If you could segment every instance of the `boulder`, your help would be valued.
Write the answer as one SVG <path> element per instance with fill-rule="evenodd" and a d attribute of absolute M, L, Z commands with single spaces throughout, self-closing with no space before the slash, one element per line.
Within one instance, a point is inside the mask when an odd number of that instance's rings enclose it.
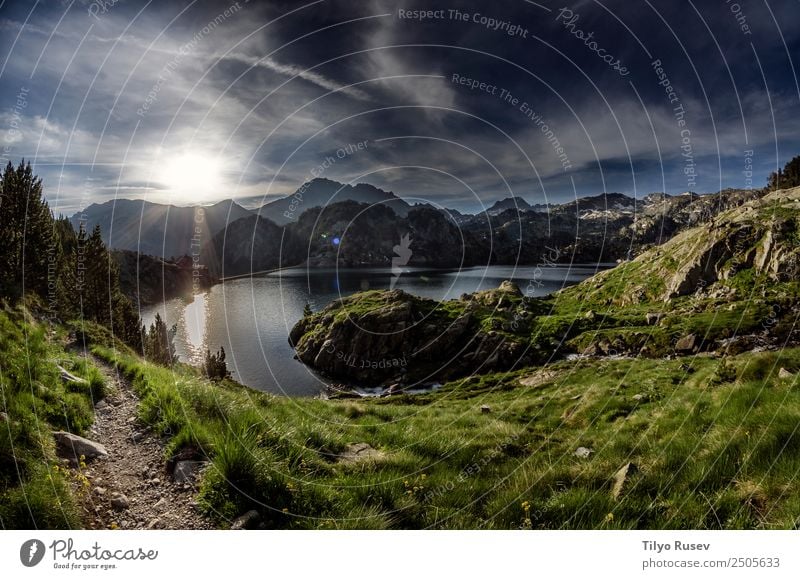
<path fill-rule="evenodd" d="M 255 510 L 251 510 L 238 517 L 232 522 L 231 527 L 232 530 L 238 530 L 251 529 L 255 528 L 260 520 L 260 514 Z"/>
<path fill-rule="evenodd" d="M 550 370 L 546 370 L 542 369 L 529 376 L 520 379 L 520 384 L 527 387 L 534 388 L 541 386 L 551 381 L 558 376 L 558 372 Z"/>
<path fill-rule="evenodd" d="M 581 351 L 582 356 L 586 356 L 593 357 L 601 355 L 600 349 L 599 349 L 598 345 L 593 343 L 588 346 Z"/>
<path fill-rule="evenodd" d="M 778 372 L 778 377 L 781 379 L 790 379 L 794 378 L 795 375 L 787 370 L 785 368 L 781 367 Z"/>
<path fill-rule="evenodd" d="M 592 453 L 595 453 L 592 449 L 585 447 L 579 447 L 574 451 L 574 456 L 581 458 L 589 458 Z"/>
<path fill-rule="evenodd" d="M 114 493 L 111 497 L 110 502 L 111 506 L 116 510 L 124 510 L 129 508 L 130 504 L 129 500 L 124 494 L 120 493 Z"/>
<path fill-rule="evenodd" d="M 508 280 L 504 280 L 499 286 L 498 291 L 513 294 L 518 296 L 522 295 L 521 291 L 517 284 L 512 281 Z"/>
<path fill-rule="evenodd" d="M 676 342 L 675 348 L 676 352 L 683 353 L 693 353 L 697 349 L 699 341 L 697 335 L 692 333 L 682 337 Z"/>
<path fill-rule="evenodd" d="M 757 240 L 761 232 L 750 223 L 730 223 L 723 227 L 705 226 L 705 231 L 699 232 L 691 230 L 677 236 L 671 240 L 672 244 L 683 242 L 684 248 L 680 266 L 667 283 L 667 290 L 664 296 L 664 302 L 676 297 L 693 294 L 728 276 L 729 272 L 723 269 L 733 256 L 739 256 L 738 247 L 751 247 Z M 754 256 L 751 252 L 741 257 L 745 266 L 749 268 Z"/>
<path fill-rule="evenodd" d="M 718 351 L 730 355 L 735 355 L 751 351 L 757 347 L 764 345 L 764 341 L 761 337 L 753 335 L 738 335 L 730 338 L 718 340 L 715 346 Z"/>
<path fill-rule="evenodd" d="M 74 459 L 78 458 L 82 456 L 88 461 L 98 458 L 104 458 L 108 456 L 108 452 L 102 444 L 90 440 L 65 431 L 55 431 L 53 434 L 56 444 L 58 456 L 63 458 Z"/>
<path fill-rule="evenodd" d="M 664 314 L 662 313 L 647 313 L 645 317 L 646 323 L 649 327 L 655 325 L 663 318 Z"/>
<path fill-rule="evenodd" d="M 489 405 L 482 405 L 480 408 L 481 412 L 484 413 L 490 413 L 491 411 L 491 409 Z"/>
<path fill-rule="evenodd" d="M 629 476 L 637 471 L 636 465 L 630 462 L 628 462 L 619 469 L 615 474 L 613 478 L 613 483 L 611 493 L 614 500 L 618 499 Z"/>
<path fill-rule="evenodd" d="M 56 365 L 60 373 L 60 377 L 63 382 L 67 383 L 71 383 L 88 384 L 88 381 L 71 373 L 61 366 L 60 365 Z"/>
<path fill-rule="evenodd" d="M 350 444 L 346 446 L 344 452 L 338 456 L 338 462 L 351 463 L 382 458 L 384 454 L 367 443 L 362 442 L 360 443 Z"/>

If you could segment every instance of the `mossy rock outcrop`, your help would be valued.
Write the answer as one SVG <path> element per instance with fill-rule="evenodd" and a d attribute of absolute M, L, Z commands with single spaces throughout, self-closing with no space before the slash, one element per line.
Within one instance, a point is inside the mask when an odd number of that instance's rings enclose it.
<path fill-rule="evenodd" d="M 460 299 L 442 303 L 413 296 L 399 290 L 366 292 L 334 301 L 321 311 L 301 319 L 291 331 L 289 339 L 302 362 L 331 377 L 347 381 L 376 383 L 441 381 L 475 373 L 507 370 L 519 364 L 531 364 L 523 322 L 529 316 L 518 288 L 510 283 L 505 283 L 498 289 L 464 296 Z"/>
<path fill-rule="evenodd" d="M 563 294 L 588 304 L 625 306 L 651 302 L 667 302 L 683 296 L 730 294 L 731 298 L 746 298 L 754 284 L 741 281 L 762 279 L 773 283 L 787 283 L 800 279 L 800 188 L 770 193 L 770 194 L 720 214 L 711 221 L 680 233 L 662 245 L 651 249 L 631 261 L 599 274 L 577 286 L 563 290 Z"/>

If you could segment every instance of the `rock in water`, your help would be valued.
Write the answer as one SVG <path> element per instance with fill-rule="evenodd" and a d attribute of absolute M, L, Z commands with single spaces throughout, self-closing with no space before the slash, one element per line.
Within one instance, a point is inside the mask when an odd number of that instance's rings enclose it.
<path fill-rule="evenodd" d="M 65 431 L 55 431 L 53 434 L 56 443 L 58 455 L 63 458 L 67 458 L 76 459 L 82 456 L 87 460 L 91 460 L 97 458 L 103 458 L 108 456 L 108 452 L 102 444 L 87 439 Z"/>
<path fill-rule="evenodd" d="M 499 289 L 479 292 L 471 295 L 468 301 L 455 304 L 452 312 L 438 307 L 435 301 L 410 295 L 399 290 L 364 292 L 333 301 L 321 311 L 299 320 L 290 333 L 289 339 L 300 361 L 335 379 L 364 384 L 408 383 L 420 378 L 442 382 L 476 372 L 499 371 L 530 364 L 533 359 L 529 350 L 523 314 L 527 315 L 519 289 L 513 284 L 504 282 Z M 514 331 L 502 333 L 484 326 L 500 328 L 505 326 Z M 491 320 L 484 314 L 487 309 L 493 311 Z M 477 316 L 473 311 L 485 312 Z"/>
<path fill-rule="evenodd" d="M 505 292 L 520 296 L 522 295 L 521 291 L 516 283 L 510 280 L 504 280 L 500 285 L 498 289 L 501 292 Z"/>

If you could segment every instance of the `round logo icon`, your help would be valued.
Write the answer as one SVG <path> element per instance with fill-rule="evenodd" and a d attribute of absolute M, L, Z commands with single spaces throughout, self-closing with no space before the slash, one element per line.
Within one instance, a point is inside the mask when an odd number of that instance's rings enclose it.
<path fill-rule="evenodd" d="M 23 565 L 27 567 L 33 567 L 40 563 L 45 554 L 45 546 L 43 542 L 37 539 L 30 539 L 23 543 L 20 549 L 20 559 Z"/>

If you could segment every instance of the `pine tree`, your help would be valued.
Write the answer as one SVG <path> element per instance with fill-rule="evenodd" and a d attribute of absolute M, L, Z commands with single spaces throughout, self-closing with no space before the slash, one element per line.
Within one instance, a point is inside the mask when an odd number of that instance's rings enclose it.
<path fill-rule="evenodd" d="M 75 257 L 77 252 L 77 236 L 69 220 L 65 217 L 61 217 L 55 220 L 53 228 L 54 232 L 56 282 L 55 293 L 55 303 L 51 304 L 51 313 L 63 319 L 70 319 L 76 317 L 79 313 L 79 304 L 75 301 L 76 287 Z M 51 288 L 48 286 L 48 296 L 51 296 Z"/>
<path fill-rule="evenodd" d="M 25 292 L 45 297 L 48 289 L 48 281 L 55 281 L 55 273 L 48 269 L 48 256 L 52 256 L 55 249 L 53 241 L 53 218 L 48 206 L 42 195 L 42 181 L 33 174 L 30 163 L 25 164 L 24 160 L 15 168 L 9 161 L 0 179 L 0 238 L 2 242 L 0 249 L 0 295 L 15 301 L 23 296 Z"/>
<path fill-rule="evenodd" d="M 77 234 L 67 218 L 55 219 L 44 198 L 41 179 L 35 176 L 30 164 L 23 160 L 16 168 L 9 162 L 0 176 L 0 288 L 0 297 L 15 302 L 27 294 L 37 295 L 49 314 L 63 319 L 81 316 L 109 327 L 116 336 L 135 349 L 142 351 L 144 330 L 136 309 L 120 289 L 118 266 L 103 242 L 100 227 L 96 226 L 89 236 L 82 227 Z"/>
<path fill-rule="evenodd" d="M 3 242 L 0 246 L 0 294 L 4 297 L 14 300 L 18 299 L 21 293 L 21 283 L 20 272 L 22 241 L 20 225 L 24 214 L 20 209 L 22 205 L 20 196 L 16 187 L 16 171 L 10 161 L 6 166 L 0 179 L 0 238 Z"/>
<path fill-rule="evenodd" d="M 219 381 L 230 377 L 230 373 L 227 369 L 226 358 L 224 347 L 220 347 L 219 351 L 213 355 L 207 348 L 205 355 L 204 367 L 204 372 L 207 377 L 212 380 Z"/>
<path fill-rule="evenodd" d="M 166 366 L 170 366 L 177 361 L 177 357 L 175 353 L 174 339 L 177 329 L 176 325 L 168 328 L 157 312 L 154 323 L 150 327 L 144 339 L 144 352 L 145 356 L 149 361 Z"/>
<path fill-rule="evenodd" d="M 79 292 L 82 298 L 83 316 L 110 328 L 116 337 L 138 351 L 143 351 L 143 339 L 144 329 L 134 306 L 121 290 L 119 280 L 119 266 L 103 242 L 100 226 L 96 224 L 90 236 L 86 237 L 85 232 L 79 232 L 77 240 L 78 251 L 76 260 L 79 283 Z"/>
<path fill-rule="evenodd" d="M 791 188 L 800 186 L 800 156 L 796 156 L 785 165 L 784 168 L 772 173 L 768 180 L 768 187 L 774 190 Z"/>
<path fill-rule="evenodd" d="M 108 326 L 111 321 L 111 293 L 109 285 L 109 257 L 102 239 L 99 225 L 97 225 L 89 236 L 83 241 L 79 235 L 79 244 L 77 258 L 77 264 L 79 277 L 82 281 L 78 288 L 81 296 L 82 312 L 84 317 Z"/>
<path fill-rule="evenodd" d="M 115 295 L 113 307 L 113 317 L 112 330 L 120 339 L 137 352 L 143 353 L 143 338 L 145 330 L 137 311 L 132 302 L 117 288 L 115 291 Z"/>

